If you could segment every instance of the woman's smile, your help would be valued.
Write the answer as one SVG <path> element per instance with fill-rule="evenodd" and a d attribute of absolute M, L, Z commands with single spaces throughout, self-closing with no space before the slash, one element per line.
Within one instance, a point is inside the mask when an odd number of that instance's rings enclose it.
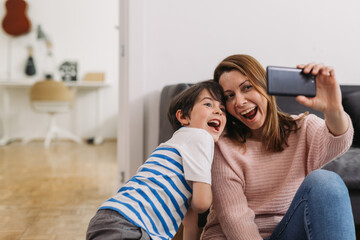
<path fill-rule="evenodd" d="M 266 118 L 267 110 L 267 99 L 254 88 L 250 80 L 244 75 L 239 71 L 233 70 L 228 72 L 225 72 L 220 76 L 219 81 L 220 85 L 223 87 L 226 100 L 226 104 L 227 110 L 230 114 L 242 122 L 248 127 L 252 130 L 252 132 L 261 130 L 264 124 Z"/>

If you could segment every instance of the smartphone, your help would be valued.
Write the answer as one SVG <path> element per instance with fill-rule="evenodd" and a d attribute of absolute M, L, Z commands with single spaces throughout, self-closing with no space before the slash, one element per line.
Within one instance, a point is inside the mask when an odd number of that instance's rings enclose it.
<path fill-rule="evenodd" d="M 307 74 L 303 73 L 302 69 L 283 67 L 273 66 L 269 66 L 266 68 L 267 90 L 268 94 L 272 95 L 285 96 L 294 96 L 303 95 L 307 97 L 316 97 L 316 76 L 312 75 L 311 73 Z"/>

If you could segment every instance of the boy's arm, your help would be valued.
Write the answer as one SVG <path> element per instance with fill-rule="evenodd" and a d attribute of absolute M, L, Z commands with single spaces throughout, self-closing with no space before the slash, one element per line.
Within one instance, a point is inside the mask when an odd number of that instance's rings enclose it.
<path fill-rule="evenodd" d="M 212 196 L 211 185 L 206 183 L 198 182 L 193 182 L 193 192 L 190 207 L 187 212 L 183 220 L 183 224 L 184 228 L 183 233 L 183 240 L 195 240 L 199 239 L 200 231 L 198 225 L 198 214 L 204 212 L 209 209 L 212 202 Z"/>
<path fill-rule="evenodd" d="M 190 207 L 187 212 L 183 220 L 183 240 L 195 240 L 199 239 L 199 235 L 198 218 L 198 213 L 197 213 L 191 209 L 193 208 Z"/>
<path fill-rule="evenodd" d="M 209 209 L 212 202 L 212 194 L 211 185 L 206 183 L 198 182 L 193 182 L 193 190 L 191 204 L 190 204 L 192 209 L 196 214 L 198 213 L 202 213 Z"/>

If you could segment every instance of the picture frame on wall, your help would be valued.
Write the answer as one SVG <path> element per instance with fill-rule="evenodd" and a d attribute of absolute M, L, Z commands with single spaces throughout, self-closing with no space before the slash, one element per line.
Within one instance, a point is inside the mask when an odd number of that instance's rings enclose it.
<path fill-rule="evenodd" d="M 64 81 L 77 81 L 77 77 L 78 65 L 76 61 L 66 61 L 62 63 L 59 68 L 61 79 Z"/>

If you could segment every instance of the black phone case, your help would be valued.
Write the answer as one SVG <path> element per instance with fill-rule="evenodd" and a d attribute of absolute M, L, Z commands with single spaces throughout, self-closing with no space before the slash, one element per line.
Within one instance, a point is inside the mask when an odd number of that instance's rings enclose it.
<path fill-rule="evenodd" d="M 267 90 L 268 94 L 272 95 L 287 96 L 294 96 L 303 95 L 307 97 L 316 97 L 316 77 L 311 74 L 304 74 L 301 69 L 284 67 L 268 66 L 266 70 L 267 70 L 266 78 L 267 80 Z"/>

